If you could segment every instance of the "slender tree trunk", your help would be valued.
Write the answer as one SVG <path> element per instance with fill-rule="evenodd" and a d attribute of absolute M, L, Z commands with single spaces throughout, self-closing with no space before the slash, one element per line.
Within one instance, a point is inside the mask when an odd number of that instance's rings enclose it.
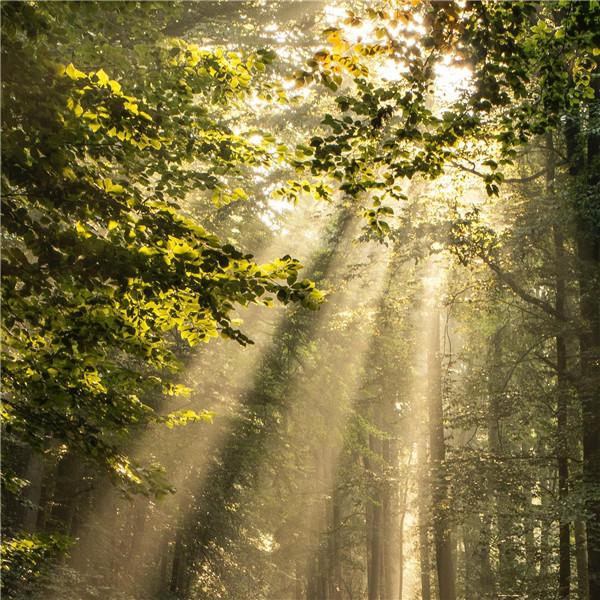
<path fill-rule="evenodd" d="M 524 519 L 525 543 L 525 564 L 527 565 L 526 574 L 527 572 L 526 584 L 527 598 L 535 598 L 537 587 L 537 564 L 535 534 L 535 529 L 536 521 L 535 514 L 532 508 L 532 502 L 534 495 L 534 483 L 529 479 L 524 487 L 524 498 L 525 502 Z M 530 455 L 532 448 L 532 444 L 528 440 L 522 442 L 522 455 L 526 456 Z"/>
<path fill-rule="evenodd" d="M 559 600 L 568 600 L 570 595 L 571 566 L 570 561 L 570 522 L 564 515 L 569 493 L 568 432 L 568 417 L 567 342 L 562 322 L 557 324 L 561 329 L 555 338 L 557 366 L 557 429 L 556 452 L 558 476 L 559 498 L 561 509 L 559 524 Z M 564 245 L 564 238 L 561 226 L 555 223 L 553 227 L 556 272 L 555 309 L 560 318 L 564 322 L 567 316 L 567 283 L 566 260 Z M 548 146 L 546 166 L 546 191 L 551 198 L 554 194 L 555 166 L 553 135 L 550 131 L 546 137 Z"/>
<path fill-rule="evenodd" d="M 375 481 L 371 489 L 372 499 L 368 501 L 367 511 L 368 521 L 367 519 L 368 535 L 368 549 L 369 557 L 368 580 L 368 600 L 380 600 L 381 578 L 381 531 L 382 519 L 379 489 L 379 482 Z M 380 446 L 381 442 L 371 435 L 369 437 L 369 447 L 372 456 L 380 456 Z M 378 467 L 373 460 L 369 459 L 368 463 L 372 478 L 378 478 Z"/>
<path fill-rule="evenodd" d="M 447 475 L 445 463 L 445 445 L 443 419 L 440 340 L 440 315 L 438 309 L 434 309 L 428 352 L 428 373 L 429 417 L 433 527 L 439 595 L 439 600 L 456 600 L 454 569 L 453 565 L 451 531 Z"/>
<path fill-rule="evenodd" d="M 583 478 L 586 489 L 586 507 L 589 517 L 586 527 L 587 535 L 589 590 L 591 599 L 600 598 L 600 286 L 598 282 L 600 267 L 600 228 L 595 217 L 600 208 L 600 134 L 597 127 L 591 127 L 587 138 L 587 177 L 589 205 L 582 209 L 578 221 L 577 247 L 581 270 L 580 275 L 580 307 L 585 329 L 580 337 L 582 389 L 583 435 Z M 596 96 L 595 110 L 597 111 L 597 100 L 600 96 L 600 81 L 597 70 L 592 81 Z"/>
<path fill-rule="evenodd" d="M 381 540 L 382 549 L 381 572 L 381 587 L 380 596 L 381 600 L 393 600 L 393 576 L 396 570 L 392 560 L 393 538 L 395 534 L 391 512 L 392 506 L 392 492 L 390 479 L 392 466 L 391 461 L 390 439 L 384 439 L 382 442 L 382 453 L 384 473 L 381 492 L 382 525 Z"/>
<path fill-rule="evenodd" d="M 341 499 L 338 491 L 334 491 L 333 500 L 333 514 L 334 540 L 333 555 L 332 560 L 334 561 L 333 568 L 333 583 L 331 596 L 332 600 L 342 600 L 342 568 L 341 545 L 341 533 L 340 529 L 341 515 Z"/>
<path fill-rule="evenodd" d="M 481 585 L 482 565 L 480 553 L 483 540 L 481 540 L 482 523 L 478 513 L 474 512 L 466 517 L 462 530 L 462 534 L 464 546 L 464 596 L 465 600 L 481 600 L 481 593 L 484 591 Z"/>
<path fill-rule="evenodd" d="M 429 534 L 429 512 L 427 508 L 429 505 L 429 485 L 427 451 L 427 443 L 425 433 L 421 428 L 417 442 L 418 484 L 417 496 L 418 498 L 418 520 L 419 542 L 419 557 L 421 589 L 421 600 L 431 600 L 431 592 L 430 569 L 431 562 L 430 557 Z"/>
<path fill-rule="evenodd" d="M 384 456 L 386 473 L 382 503 L 383 509 L 383 596 L 383 600 L 393 600 L 395 596 L 394 590 L 398 589 L 399 571 L 398 555 L 399 549 L 398 512 L 399 508 L 398 485 L 399 476 L 398 461 L 398 452 L 396 440 L 392 437 L 384 442 Z M 393 436 L 391 411 L 388 410 L 386 426 L 386 430 Z"/>
<path fill-rule="evenodd" d="M 77 525 L 76 515 L 79 504 L 83 498 L 80 494 L 81 490 L 82 469 L 81 459 L 76 455 L 72 453 L 67 453 L 60 461 L 57 465 L 55 495 L 53 501 L 54 506 L 51 514 L 51 518 L 54 527 L 58 527 L 61 531 L 68 535 L 74 535 L 76 531 Z"/>
<path fill-rule="evenodd" d="M 402 491 L 399 495 L 398 509 L 399 513 L 398 536 L 398 600 L 403 600 L 404 576 L 404 526 L 407 509 L 408 490 L 410 479 L 410 470 L 413 454 L 412 444 L 411 446 L 405 477 L 403 479 Z"/>
<path fill-rule="evenodd" d="M 334 487 L 331 495 L 330 506 L 330 514 L 328 520 L 330 524 L 329 547 L 329 559 L 328 563 L 329 571 L 329 597 L 332 600 L 342 600 L 342 572 L 341 549 L 342 545 L 341 536 L 342 492 L 335 483 L 335 478 L 331 471 L 327 480 L 334 482 Z M 330 449 L 328 463 L 332 472 L 335 464 L 335 456 L 332 448 Z"/>
<path fill-rule="evenodd" d="M 587 547 L 586 540 L 585 522 L 581 519 L 577 519 L 574 524 L 574 528 L 576 555 L 578 600 L 590 600 L 589 590 L 588 569 Z"/>
<path fill-rule="evenodd" d="M 171 561 L 171 544 L 168 535 L 164 534 L 161 543 L 162 549 L 160 555 L 160 559 L 158 571 L 158 575 L 155 579 L 155 589 L 159 591 L 160 596 L 166 596 L 169 585 L 169 569 Z"/>
<path fill-rule="evenodd" d="M 185 533 L 182 527 L 179 527 L 176 534 L 175 543 L 169 589 L 175 598 L 184 598 L 185 590 L 185 580 L 186 574 L 185 572 L 187 563 L 186 554 L 186 546 Z"/>
<path fill-rule="evenodd" d="M 502 416 L 501 403 L 502 383 L 500 375 L 502 360 L 502 339 L 504 327 L 500 327 L 493 335 L 491 341 L 491 362 L 489 366 L 488 394 L 489 398 L 488 421 L 488 444 L 490 456 L 494 463 L 494 467 L 490 474 L 496 472 L 496 476 L 491 476 L 488 480 L 488 493 L 491 498 L 495 498 L 495 505 L 497 518 L 498 564 L 497 584 L 501 594 L 511 594 L 515 584 L 515 546 L 513 540 L 513 520 L 514 508 L 512 500 L 506 490 L 506 484 L 501 481 L 504 476 L 501 462 L 506 450 L 502 445 L 501 428 L 500 424 Z M 490 590 L 492 597 L 496 597 L 496 589 Z"/>
<path fill-rule="evenodd" d="M 42 455 L 37 452 L 32 451 L 29 458 L 25 475 L 25 478 L 29 483 L 24 491 L 23 496 L 27 503 L 24 509 L 22 520 L 22 524 L 23 530 L 29 533 L 36 533 L 38 526 L 38 516 L 40 508 L 40 501 L 42 493 L 42 484 L 44 468 L 44 463 Z"/>
<path fill-rule="evenodd" d="M 551 547 L 550 539 L 551 537 L 551 519 L 545 515 L 550 514 L 551 510 L 543 510 L 546 504 L 552 504 L 549 492 L 542 493 L 542 515 L 540 523 L 540 547 L 539 570 L 539 576 L 540 586 L 545 587 L 551 587 L 550 577 Z M 542 478 L 543 487 L 550 488 L 548 479 Z"/>
<path fill-rule="evenodd" d="M 579 335 L 581 381 L 579 385 L 583 421 L 583 481 L 586 492 L 585 508 L 589 516 L 586 524 L 588 557 L 589 598 L 600 598 L 600 375 L 600 292 L 598 282 L 598 271 L 600 267 L 600 230 L 593 216 L 600 210 L 600 195 L 596 189 L 600 182 L 600 134 L 591 127 L 587 135 L 587 145 L 581 143 L 580 113 L 568 117 L 565 132 L 570 173 L 575 179 L 575 187 L 586 184 L 588 193 L 586 203 L 575 199 L 575 210 L 577 217 L 576 245 L 579 270 L 580 314 L 583 323 Z M 600 79 L 593 77 L 592 83 L 597 99 L 600 95 Z M 582 193 L 576 193 L 576 198 L 580 198 Z"/>
<path fill-rule="evenodd" d="M 299 561 L 297 561 L 295 569 L 295 577 L 294 596 L 295 600 L 303 600 L 303 580 L 304 580 L 302 567 Z"/>

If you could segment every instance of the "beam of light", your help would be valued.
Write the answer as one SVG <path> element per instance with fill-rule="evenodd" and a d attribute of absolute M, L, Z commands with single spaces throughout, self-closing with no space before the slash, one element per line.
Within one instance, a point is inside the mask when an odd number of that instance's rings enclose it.
<path fill-rule="evenodd" d="M 372 339 L 379 301 L 388 277 L 389 253 L 387 247 L 375 243 L 365 244 L 351 244 L 346 240 L 330 267 L 331 276 L 337 279 L 336 289 L 317 315 L 310 343 L 325 349 L 327 342 L 335 343 L 337 339 L 347 349 L 336 354 L 326 353 L 327 369 L 320 360 L 313 364 L 306 364 L 289 383 L 286 400 L 289 412 L 286 430 L 275 436 L 261 450 L 261 455 L 268 457 L 277 456 L 280 450 L 279 444 L 292 444 L 294 439 L 302 439 L 302 432 L 314 430 L 313 421 L 323 409 L 324 397 L 328 416 L 327 421 L 329 427 L 343 433 L 361 382 L 361 374 Z M 310 476 L 296 480 L 297 488 L 294 494 L 318 496 L 324 498 L 331 495 L 335 483 L 336 469 L 343 444 L 343 435 L 330 435 L 328 439 L 328 447 L 315 455 L 309 454 L 303 464 L 298 466 L 301 472 Z M 312 502 L 304 512 L 293 517 L 293 521 L 285 524 L 293 530 L 323 532 L 326 525 L 322 516 L 323 502 Z M 333 369 L 344 390 L 330 388 L 330 373 Z M 267 484 L 262 471 L 254 492 L 259 493 Z M 315 548 L 298 548 L 300 541 L 294 540 L 295 551 L 314 552 Z M 263 532 L 266 540 L 274 539 L 274 532 Z M 350 331 L 353 331 L 351 347 L 347 347 Z M 362 265 L 362 272 L 356 275 L 357 265 Z M 357 321 L 362 321 L 362 326 L 357 326 Z M 244 529 L 244 522 L 239 526 Z"/>
<path fill-rule="evenodd" d="M 126 577 L 118 583 L 123 590 L 138 591 L 144 586 L 144 576 L 139 568 L 165 551 L 164 541 L 169 535 L 168 528 L 188 485 L 188 474 L 192 464 L 202 479 L 211 459 L 228 436 L 228 428 L 217 422 L 212 425 L 203 423 L 190 425 L 169 431 L 162 427 L 149 429 L 136 440 L 129 454 L 142 462 L 157 461 L 166 468 L 169 482 L 178 491 L 144 507 L 146 514 L 134 548 L 124 552 L 125 557 L 118 570 Z M 228 340 L 214 340 L 208 347 L 199 349 L 196 359 L 190 364 L 188 376 L 196 380 L 192 401 L 182 407 L 198 411 L 209 410 L 216 413 L 218 422 L 237 411 L 239 399 L 244 397 L 253 381 L 253 374 L 270 344 L 272 333 L 285 317 L 286 311 L 280 307 L 270 310 L 263 307 L 252 306 L 237 312 L 245 318 L 244 328 L 255 344 L 244 348 Z M 106 556 L 106 540 L 98 537 L 99 530 L 118 541 L 122 536 L 120 529 L 135 507 L 146 502 L 144 498 L 136 499 L 134 503 L 123 499 L 117 490 L 107 489 L 97 500 L 93 512 L 89 514 L 79 540 L 72 552 L 74 568 L 93 578 L 102 563 L 111 559 Z M 256 253 L 255 259 L 260 263 L 288 253 L 300 259 L 305 265 L 309 263 L 311 247 L 305 243 L 304 232 L 311 231 L 318 240 L 323 234 L 329 219 L 322 204 L 307 200 L 287 212 L 287 229 L 275 235 L 272 242 Z M 180 399 L 174 399 L 164 412 L 182 408 Z M 227 373 L 229 379 L 225 381 L 219 378 L 221 373 Z"/>
<path fill-rule="evenodd" d="M 405 493 L 404 502 L 400 501 L 400 506 L 404 505 L 404 516 L 402 526 L 402 597 L 407 598 L 420 597 L 420 564 L 417 550 L 419 537 L 419 531 L 417 517 L 418 497 L 416 487 L 420 466 L 413 463 L 412 458 L 415 454 L 419 436 L 429 437 L 427 430 L 422 430 L 419 424 L 422 420 L 422 412 L 427 410 L 427 340 L 430 333 L 430 314 L 433 307 L 438 306 L 445 292 L 448 266 L 446 256 L 435 253 L 419 265 L 401 264 L 395 276 L 396 285 L 401 281 L 410 281 L 414 279 L 419 283 L 413 292 L 409 292 L 402 302 L 406 307 L 402 322 L 406 319 L 404 327 L 410 332 L 403 343 L 403 359 L 405 363 L 406 375 L 396 383 L 401 391 L 395 410 L 404 416 L 405 421 L 401 422 L 395 434 L 402 440 L 398 456 L 397 473 L 405 473 L 404 488 L 398 487 L 397 494 Z M 419 183 L 414 184 L 417 190 L 421 187 Z M 399 520 L 395 525 L 400 528 Z M 400 314 L 404 311 L 398 307 Z"/>
<path fill-rule="evenodd" d="M 405 387 L 406 398 L 411 407 L 406 428 L 411 455 L 416 452 L 416 447 L 423 439 L 428 440 L 429 435 L 427 427 L 428 401 L 427 351 L 432 309 L 440 305 L 446 289 L 448 270 L 447 258 L 442 254 L 434 254 L 416 268 L 413 274 L 419 285 L 412 300 L 408 321 L 412 341 L 406 341 L 411 344 L 410 374 Z M 400 467 L 408 469 L 409 476 L 404 523 L 403 546 L 403 598 L 419 598 L 421 593 L 419 546 L 419 498 L 417 488 L 422 466 L 418 463 Z M 407 278 L 413 278 L 408 273 Z"/>

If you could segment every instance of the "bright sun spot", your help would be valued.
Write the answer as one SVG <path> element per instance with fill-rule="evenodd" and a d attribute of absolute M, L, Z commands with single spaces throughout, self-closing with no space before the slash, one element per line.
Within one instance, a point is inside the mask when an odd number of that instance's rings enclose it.
<path fill-rule="evenodd" d="M 257 110 L 262 108 L 269 104 L 268 102 L 255 93 L 253 94 L 247 99 L 247 103 L 252 109 Z"/>
<path fill-rule="evenodd" d="M 337 23 L 338 21 L 346 16 L 346 9 L 340 6 L 329 5 L 324 8 L 325 17 L 328 23 Z"/>
<path fill-rule="evenodd" d="M 396 81 L 400 79 L 403 74 L 407 73 L 409 69 L 406 64 L 398 62 L 391 58 L 386 58 L 380 66 L 375 67 L 375 73 L 382 79 L 388 81 Z"/>
<path fill-rule="evenodd" d="M 289 211 L 293 210 L 294 206 L 288 201 L 284 200 L 280 200 L 272 198 L 268 200 L 268 204 L 271 209 L 280 214 L 285 211 Z"/>
<path fill-rule="evenodd" d="M 436 94 L 441 101 L 451 103 L 457 101 L 460 97 L 462 92 L 467 89 L 471 80 L 472 73 L 469 67 L 455 65 L 451 64 L 452 57 L 447 56 L 442 63 L 437 64 L 434 69 L 435 75 L 435 86 Z"/>
<path fill-rule="evenodd" d="M 346 29 L 345 36 L 348 41 L 352 43 L 356 43 L 360 41 L 369 43 L 375 41 L 369 37 L 373 34 L 375 29 L 375 25 L 373 22 L 365 20 L 358 26 L 353 26 Z"/>

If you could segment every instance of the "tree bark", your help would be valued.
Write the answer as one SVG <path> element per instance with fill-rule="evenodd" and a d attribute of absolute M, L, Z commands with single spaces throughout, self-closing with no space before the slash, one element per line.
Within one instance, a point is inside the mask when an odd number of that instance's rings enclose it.
<path fill-rule="evenodd" d="M 581 115 L 577 113 L 568 116 L 565 132 L 570 175 L 574 177 L 576 186 L 586 185 L 586 202 L 581 202 L 581 192 L 575 194 L 576 232 L 576 248 L 578 261 L 579 305 L 582 324 L 579 334 L 580 364 L 580 376 L 579 393 L 583 421 L 583 481 L 586 493 L 585 509 L 589 516 L 586 524 L 588 557 L 589 598 L 600 598 L 600 379 L 600 292 L 597 280 L 600 267 L 600 229 L 592 216 L 600 209 L 600 194 L 597 188 L 600 183 L 600 133 L 590 128 L 586 142 L 582 144 L 580 123 Z M 596 72 L 591 82 L 597 99 L 600 95 L 600 80 Z"/>
<path fill-rule="evenodd" d="M 427 508 L 429 505 L 427 446 L 425 432 L 421 431 L 418 437 L 417 446 L 418 478 L 418 488 L 417 492 L 418 500 L 418 520 L 419 542 L 419 556 L 421 591 L 421 600 L 431 600 L 430 562 L 429 531 L 429 512 Z"/>
<path fill-rule="evenodd" d="M 561 317 L 558 325 L 560 329 L 555 338 L 557 369 L 557 428 L 556 453 L 558 477 L 559 499 L 561 510 L 559 521 L 559 600 L 568 600 L 570 595 L 571 566 L 570 561 L 570 523 L 564 515 L 569 492 L 568 425 L 568 381 L 567 342 L 562 323 L 567 317 L 567 282 L 566 259 L 563 233 L 560 225 L 556 223 L 553 226 L 553 235 L 556 271 L 555 294 L 555 310 Z M 551 198 L 554 194 L 555 168 L 555 158 L 553 140 L 553 136 L 551 132 L 546 135 L 548 149 L 546 164 L 546 192 Z"/>
<path fill-rule="evenodd" d="M 379 487 L 379 482 L 375 482 L 371 489 L 372 498 L 369 499 L 367 508 L 368 548 L 368 600 L 380 600 L 381 578 L 381 539 L 380 537 L 382 520 Z M 374 435 L 369 435 L 369 445 L 370 451 L 373 456 L 380 456 L 380 440 L 377 440 Z M 377 467 L 373 460 L 369 459 L 368 464 L 370 473 L 373 478 L 377 477 L 376 471 Z"/>
<path fill-rule="evenodd" d="M 398 505 L 399 516 L 398 531 L 398 600 L 403 600 L 404 576 L 404 525 L 407 508 L 408 489 L 410 477 L 410 470 L 413 453 L 411 446 L 405 477 L 403 479 L 402 493 L 398 495 L 399 500 Z"/>
<path fill-rule="evenodd" d="M 397 482 L 397 458 L 392 440 L 388 439 L 382 441 L 382 453 L 385 470 L 381 501 L 382 507 L 382 577 L 381 600 L 394 600 L 394 580 L 396 576 L 396 563 L 394 559 L 394 542 L 396 535 L 396 530 L 393 516 L 394 500 L 394 491 L 391 477 Z"/>
<path fill-rule="evenodd" d="M 329 597 L 333 600 L 342 600 L 342 573 L 341 550 L 341 492 L 335 486 L 331 498 L 331 512 L 330 516 L 331 530 L 328 541 L 329 545 Z M 333 464 L 333 457 L 330 457 L 330 464 Z"/>
<path fill-rule="evenodd" d="M 448 483 L 445 461 L 445 444 L 443 418 L 441 367 L 440 340 L 440 315 L 438 309 L 434 309 L 431 324 L 431 331 L 428 350 L 428 379 L 431 476 L 433 527 L 439 595 L 439 600 L 456 600 L 454 565 L 453 564 Z"/>
<path fill-rule="evenodd" d="M 80 494 L 81 488 L 83 467 L 80 457 L 70 452 L 62 457 L 57 467 L 55 493 L 53 500 L 53 509 L 50 518 L 54 526 L 67 535 L 74 535 L 77 529 L 78 523 L 76 518 L 79 504 L 83 499 Z"/>
<path fill-rule="evenodd" d="M 577 519 L 574 524 L 574 528 L 576 555 L 578 600 L 590 600 L 588 574 L 588 564 L 586 538 L 585 523 L 582 519 Z"/>
<path fill-rule="evenodd" d="M 23 530 L 29 533 L 35 533 L 38 528 L 38 516 L 42 491 L 42 484 L 44 467 L 43 456 L 37 452 L 32 451 L 29 458 L 25 475 L 25 478 L 29 483 L 24 491 L 23 496 L 27 503 L 24 508 L 22 520 L 22 524 Z"/>
<path fill-rule="evenodd" d="M 581 393 L 583 420 L 583 480 L 586 487 L 586 507 L 589 517 L 586 526 L 587 535 L 589 588 L 590 598 L 600 598 L 600 291 L 598 281 L 600 266 L 600 230 L 594 216 L 600 208 L 600 132 L 591 127 L 587 141 L 587 173 L 588 195 L 591 206 L 583 207 L 578 218 L 577 231 L 577 249 L 580 262 L 580 306 L 584 329 L 580 337 L 581 367 Z M 600 80 L 597 72 L 593 85 L 597 99 L 600 95 Z"/>

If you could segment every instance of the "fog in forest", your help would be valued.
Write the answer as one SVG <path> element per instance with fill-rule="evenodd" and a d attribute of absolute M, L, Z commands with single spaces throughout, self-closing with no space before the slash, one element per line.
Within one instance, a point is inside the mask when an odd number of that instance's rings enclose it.
<path fill-rule="evenodd" d="M 528 2 L 400 0 L 342 1 L 219 1 L 188 2 L 2 2 L 2 593 L 7 599 L 58 600 L 591 600 L 600 599 L 600 4 L 595 1 Z"/>

